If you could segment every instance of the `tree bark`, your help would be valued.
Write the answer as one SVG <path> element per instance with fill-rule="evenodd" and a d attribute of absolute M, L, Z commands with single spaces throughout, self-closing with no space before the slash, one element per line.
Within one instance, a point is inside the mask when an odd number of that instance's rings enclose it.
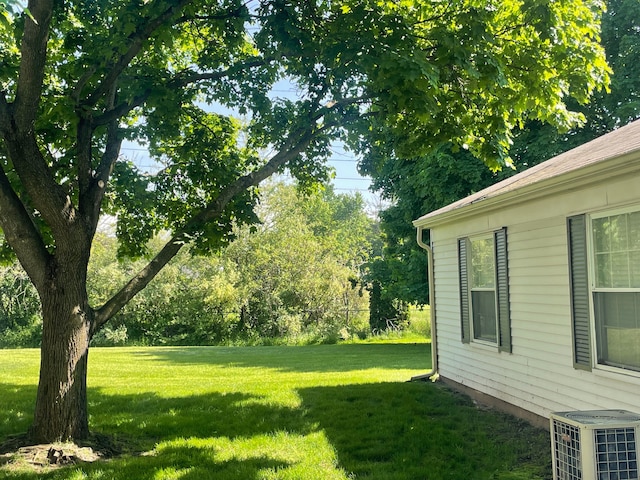
<path fill-rule="evenodd" d="M 73 262 L 54 258 L 50 265 L 47 284 L 40 292 L 43 314 L 43 334 L 42 338 L 40 374 L 33 422 L 28 433 L 30 440 L 36 443 L 46 443 L 88 438 L 89 433 L 86 377 L 91 324 L 93 313 L 88 304 L 88 297 L 86 291 L 86 261 L 82 258 L 75 258 Z M 81 252 L 77 252 L 75 257 L 89 257 Z"/>

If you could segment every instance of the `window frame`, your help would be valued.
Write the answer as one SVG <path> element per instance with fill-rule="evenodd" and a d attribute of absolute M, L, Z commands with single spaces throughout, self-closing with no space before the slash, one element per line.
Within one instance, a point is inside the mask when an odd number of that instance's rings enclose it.
<path fill-rule="evenodd" d="M 591 338 L 591 366 L 601 370 L 627 374 L 640 377 L 640 366 L 616 365 L 612 362 L 604 363 L 600 361 L 601 351 L 599 344 L 601 337 L 599 330 L 605 326 L 598 324 L 596 317 L 596 294 L 607 293 L 633 293 L 640 294 L 640 287 L 597 287 L 597 270 L 595 240 L 594 221 L 602 218 L 627 214 L 640 211 L 640 203 L 629 206 L 612 208 L 586 214 L 586 244 L 588 257 L 587 266 L 589 302 L 589 318 Z"/>
<path fill-rule="evenodd" d="M 494 347 L 499 345 L 498 301 L 497 288 L 497 277 L 496 266 L 497 262 L 496 255 L 496 247 L 493 232 L 488 232 L 483 234 L 471 236 L 467 238 L 467 244 L 470 254 L 467 266 L 469 271 L 469 289 L 468 287 L 469 303 L 470 332 L 472 341 Z M 493 292 L 493 297 L 494 315 L 493 322 L 495 325 L 495 340 L 489 340 L 476 335 L 476 324 L 474 312 L 473 292 Z M 492 269 L 493 281 L 493 288 L 483 287 L 475 287 L 473 284 L 474 273 L 473 256 L 473 243 L 487 240 L 491 240 Z"/>
<path fill-rule="evenodd" d="M 458 238 L 458 282 L 460 302 L 461 342 L 466 343 L 471 343 L 491 348 L 497 348 L 501 352 L 512 352 L 508 257 L 508 247 L 507 228 L 503 227 L 491 232 L 478 233 L 465 237 Z M 493 236 L 493 255 L 494 293 L 496 324 L 496 342 L 476 338 L 472 329 L 473 318 L 471 308 L 472 304 L 471 297 L 470 277 L 471 271 L 471 240 L 485 238 Z"/>

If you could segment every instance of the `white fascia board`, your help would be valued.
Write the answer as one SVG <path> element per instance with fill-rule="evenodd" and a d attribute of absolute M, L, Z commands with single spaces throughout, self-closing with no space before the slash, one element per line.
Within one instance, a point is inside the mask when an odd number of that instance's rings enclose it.
<path fill-rule="evenodd" d="M 418 228 L 429 229 L 440 225 L 457 221 L 477 215 L 482 215 L 490 213 L 501 208 L 506 208 L 537 199 L 552 195 L 582 188 L 597 183 L 605 182 L 614 178 L 640 172 L 640 151 L 636 151 L 583 167 L 551 178 L 542 180 L 513 190 L 487 197 L 481 197 L 469 203 L 447 210 L 440 214 L 428 214 L 414 221 L 413 225 Z M 640 184 L 639 186 L 639 200 L 640 198 Z"/>

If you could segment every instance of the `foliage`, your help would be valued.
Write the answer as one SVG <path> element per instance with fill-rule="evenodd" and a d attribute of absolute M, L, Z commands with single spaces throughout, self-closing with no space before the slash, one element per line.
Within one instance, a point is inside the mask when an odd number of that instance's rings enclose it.
<path fill-rule="evenodd" d="M 379 280 L 374 280 L 369 287 L 370 292 L 369 313 L 369 325 L 373 334 L 378 334 L 385 331 L 392 330 L 400 330 L 408 324 L 408 304 L 386 295 Z"/>
<path fill-rule="evenodd" d="M 78 464 L 40 473 L 11 467 L 11 463 L 0 466 L 0 477 L 25 480 L 40 478 L 57 479 L 166 480 L 178 478 L 191 479 L 345 480 L 355 478 L 388 480 L 443 479 L 550 479 L 551 454 L 548 433 L 501 413 L 479 408 L 466 397 L 433 383 L 405 381 L 429 368 L 429 345 L 389 343 L 295 347 L 162 347 L 94 349 L 91 374 L 92 426 L 102 434 L 113 435 L 126 454 L 109 460 Z M 23 430 L 28 424 L 38 362 L 37 350 L 0 351 L 0 364 L 11 367 L 0 371 L 0 440 Z"/>
<path fill-rule="evenodd" d="M 605 49 L 607 60 L 612 69 L 610 90 L 603 92 L 596 92 L 590 104 L 575 107 L 584 114 L 586 121 L 584 127 L 564 133 L 537 122 L 529 122 L 518 134 L 512 153 L 522 167 L 531 166 L 591 140 L 640 117 L 640 66 L 637 61 L 640 56 L 640 4 L 633 0 L 607 0 L 607 9 L 602 18 L 602 43 Z"/>
<path fill-rule="evenodd" d="M 223 253 L 232 262 L 239 275 L 239 282 L 243 298 L 241 322 L 245 333 L 257 337 L 294 337 L 306 334 L 319 340 L 329 341 L 363 332 L 362 320 L 367 298 L 358 286 L 360 267 L 368 257 L 370 248 L 371 222 L 364 213 L 364 204 L 361 196 L 337 195 L 329 188 L 302 198 L 291 185 L 275 184 L 268 189 L 261 209 L 263 221 L 254 231 L 246 228 L 238 230 L 238 237 Z"/>
<path fill-rule="evenodd" d="M 608 70 L 598 40 L 599 1 L 469 0 L 450 2 L 357 0 L 103 0 L 31 0 L 20 15 L 19 3 L 13 0 L 0 21 L 0 226 L 5 238 L 3 251 L 15 254 L 37 290 L 43 305 L 42 366 L 31 437 L 39 442 L 88 436 L 86 389 L 87 354 L 91 338 L 157 276 L 187 243 L 197 254 L 214 252 L 231 239 L 234 225 L 255 222 L 256 186 L 274 174 L 287 170 L 306 187 L 329 176 L 325 163 L 331 140 L 342 139 L 359 152 L 397 158 L 422 154 L 444 142 L 469 150 L 492 167 L 509 163 L 507 149 L 513 128 L 530 118 L 568 128 L 582 117 L 566 108 L 568 98 L 584 104 L 595 89 L 608 82 Z M 100 218 L 106 213 L 116 216 L 120 255 L 143 258 L 150 238 L 167 231 L 167 243 L 121 288 L 99 305 L 89 302 L 86 283 L 91 248 Z M 162 167 L 155 175 L 142 172 L 119 155 L 124 139 L 144 144 Z M 298 95 L 277 99 L 273 89 L 283 79 L 297 86 Z M 220 112 L 231 109 L 248 118 L 245 125 Z"/>
<path fill-rule="evenodd" d="M 113 345 L 118 343 L 160 345 L 210 345 L 243 342 L 328 342 L 362 333 L 366 294 L 357 288 L 358 268 L 368 259 L 372 221 L 365 215 L 362 197 L 335 194 L 331 188 L 303 195 L 292 185 L 273 183 L 264 188 L 258 213 L 263 222 L 255 228 L 238 227 L 235 240 L 217 255 L 205 258 L 182 252 L 160 273 L 152 284 L 131 301 L 92 342 L 97 345 Z M 94 243 L 89 280 L 89 291 L 92 302 L 100 303 L 117 291 L 130 275 L 143 266 L 144 260 L 116 260 L 116 239 L 102 234 Z M 160 247 L 162 239 L 155 239 L 149 248 L 153 251 Z"/>
<path fill-rule="evenodd" d="M 39 345 L 41 329 L 41 316 L 39 299 L 36 291 L 23 270 L 18 265 L 0 266 L 0 348 L 13 347 L 33 347 Z"/>
<path fill-rule="evenodd" d="M 373 177 L 373 188 L 394 204 L 381 213 L 381 227 L 385 240 L 384 253 L 373 268 L 373 276 L 382 280 L 386 295 L 412 303 L 426 304 L 429 300 L 425 266 L 427 257 L 416 242 L 412 221 L 425 213 L 433 211 L 527 168 L 595 138 L 640 116 L 640 66 L 637 61 L 640 54 L 640 3 L 634 0 L 609 0 L 602 21 L 602 42 L 612 71 L 610 90 L 595 93 L 589 104 L 581 105 L 569 100 L 570 106 L 584 115 L 585 125 L 567 132 L 531 119 L 516 130 L 511 153 L 515 167 L 493 172 L 467 150 L 457 148 L 456 144 L 446 144 L 427 155 L 403 159 L 393 157 L 386 160 L 378 155 L 371 155 L 360 165 L 363 172 Z"/>
<path fill-rule="evenodd" d="M 237 292 L 234 283 L 235 271 L 224 268 L 224 260 L 217 256 L 209 258 L 194 257 L 185 252 L 179 254 L 158 276 L 154 282 L 117 314 L 113 321 L 94 338 L 93 343 L 97 345 L 113 345 L 118 343 L 160 345 L 209 345 L 230 342 L 237 324 Z M 102 235 L 94 244 L 89 281 L 89 291 L 92 301 L 98 302 L 116 292 L 132 273 L 144 265 L 144 260 L 119 260 L 114 256 L 117 244 L 115 238 Z M 155 239 L 150 249 L 158 249 L 159 239 Z"/>
<path fill-rule="evenodd" d="M 409 309 L 409 325 L 405 332 L 407 336 L 412 335 L 416 337 L 431 338 L 431 311 L 429 306 L 420 306 L 412 305 Z"/>
<path fill-rule="evenodd" d="M 96 184 L 108 184 L 106 210 L 117 214 L 121 255 L 143 255 L 147 241 L 160 230 L 174 231 L 200 251 L 213 250 L 229 239 L 233 221 L 253 222 L 253 178 L 212 210 L 228 187 L 252 172 L 261 178 L 286 165 L 303 182 L 327 176 L 319 163 L 328 153 L 328 138 L 344 135 L 344 128 L 352 128 L 351 144 L 372 153 L 382 141 L 399 156 L 416 154 L 444 142 L 466 147 L 494 167 L 508 162 L 507 147 L 511 130 L 525 118 L 536 118 L 567 128 L 579 117 L 565 109 L 564 98 L 585 102 L 593 89 L 607 80 L 607 71 L 598 44 L 598 5 L 564 1 L 542 6 L 534 2 L 457 3 L 397 2 L 237 2 L 185 1 L 175 4 L 160 0 L 148 2 L 57 2 L 41 23 L 49 32 L 47 63 L 42 65 L 42 87 L 36 74 L 32 101 L 42 105 L 34 114 L 42 154 L 38 161 L 56 193 L 69 188 L 75 208 L 96 188 L 91 177 L 72 183 L 83 161 Z M 3 42 L 9 54 L 0 72 L 6 103 L 16 99 L 17 89 L 31 77 L 16 77 L 21 61 L 20 48 L 35 48 L 21 37 L 31 27 L 30 16 L 8 17 L 14 21 L 2 25 Z M 167 167 L 151 178 L 114 156 L 123 137 L 147 143 L 153 156 Z M 218 103 L 251 114 L 245 147 L 237 142 L 240 123 L 202 108 L 201 100 Z M 272 98 L 267 91 L 280 78 L 288 78 L 299 86 L 300 100 Z M 10 177 L 14 189 L 28 188 L 26 169 L 20 168 Z M 52 219 L 41 209 L 41 237 L 49 243 L 55 240 L 48 235 Z M 257 150 L 272 147 L 287 159 L 274 155 L 269 169 Z M 51 201 L 30 190 L 34 203 Z M 3 142 L 14 141 L 5 124 Z M 6 167 L 24 160 L 8 156 Z"/>

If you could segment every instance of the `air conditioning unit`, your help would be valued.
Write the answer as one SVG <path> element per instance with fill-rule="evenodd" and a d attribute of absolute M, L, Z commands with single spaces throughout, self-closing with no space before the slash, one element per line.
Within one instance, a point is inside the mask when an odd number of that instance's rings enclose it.
<path fill-rule="evenodd" d="M 640 415 L 624 410 L 595 410 L 551 413 L 550 421 L 554 480 L 639 480 Z"/>

